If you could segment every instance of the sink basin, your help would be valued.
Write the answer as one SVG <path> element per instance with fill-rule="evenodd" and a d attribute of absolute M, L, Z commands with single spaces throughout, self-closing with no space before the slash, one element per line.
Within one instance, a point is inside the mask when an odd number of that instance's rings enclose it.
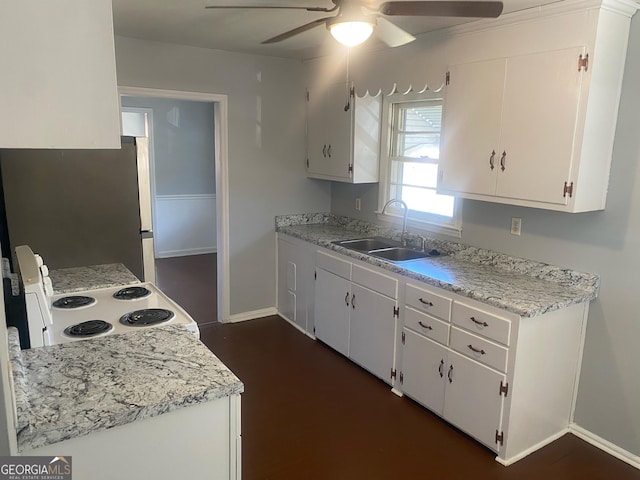
<path fill-rule="evenodd" d="M 399 262 L 430 257 L 435 255 L 425 252 L 421 252 L 402 247 L 396 247 L 392 248 L 386 248 L 368 251 L 369 255 L 394 262 Z"/>
<path fill-rule="evenodd" d="M 369 252 L 373 250 L 387 249 L 398 245 L 391 240 L 390 240 L 379 237 L 373 237 L 371 238 L 367 238 L 347 240 L 337 241 L 333 243 L 349 249 L 365 252 Z"/>

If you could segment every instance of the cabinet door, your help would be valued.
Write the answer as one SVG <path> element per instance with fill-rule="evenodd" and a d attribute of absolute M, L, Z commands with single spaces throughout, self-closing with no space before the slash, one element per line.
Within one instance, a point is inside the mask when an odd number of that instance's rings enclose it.
<path fill-rule="evenodd" d="M 391 370 L 393 365 L 395 338 L 395 324 L 394 309 L 396 305 L 396 301 L 362 286 L 352 283 L 351 290 L 351 304 L 352 308 L 350 322 L 349 355 L 352 360 L 386 382 L 391 383 Z"/>
<path fill-rule="evenodd" d="M 503 115 L 500 154 L 506 153 L 504 161 L 504 172 L 501 165 L 498 171 L 497 196 L 560 204 L 565 205 L 570 198 L 563 196 L 564 183 L 570 180 L 573 156 L 574 141 L 584 72 L 577 69 L 579 55 L 585 53 L 584 47 L 573 48 L 516 57 L 508 59 L 503 105 Z"/>
<path fill-rule="evenodd" d="M 444 418 L 479 441 L 495 451 L 499 450 L 495 440 L 495 431 L 501 429 L 502 410 L 504 397 L 500 393 L 500 381 L 505 382 L 505 376 L 464 357 L 456 352 L 449 351 L 445 374 L 446 384 L 444 411 Z"/>
<path fill-rule="evenodd" d="M 326 174 L 335 177 L 340 177 L 346 180 L 350 180 L 352 173 L 349 168 L 352 158 L 352 125 L 353 113 L 356 107 L 354 100 L 350 95 L 347 87 L 343 84 L 337 84 L 330 89 L 326 98 L 327 112 L 326 122 L 328 130 L 328 144 L 326 164 Z M 349 109 L 345 111 L 345 107 L 349 102 Z"/>
<path fill-rule="evenodd" d="M 491 195 L 495 193 L 497 173 L 499 166 L 499 141 L 501 120 L 502 98 L 505 75 L 505 59 L 494 60 L 451 66 L 445 101 L 438 187 L 447 191 Z M 494 164 L 493 170 L 490 163 Z"/>
<path fill-rule="evenodd" d="M 409 330 L 404 329 L 404 340 L 401 371 L 402 379 L 402 392 L 409 396 L 438 414 L 442 416 L 444 398 L 447 355 L 447 349 L 436 343 Z"/>
<path fill-rule="evenodd" d="M 316 337 L 347 357 L 349 353 L 349 320 L 351 305 L 350 281 L 322 269 L 317 269 L 317 275 L 315 287 L 315 333 Z"/>
<path fill-rule="evenodd" d="M 295 299 L 297 284 L 296 266 L 292 251 L 296 248 L 291 244 L 280 239 L 278 242 L 278 309 L 281 314 L 288 319 L 294 322 L 297 320 L 296 303 Z"/>
<path fill-rule="evenodd" d="M 321 91 L 309 91 L 307 105 L 307 157 L 308 163 L 307 168 L 307 172 L 312 175 L 319 175 L 326 174 L 326 156 L 328 144 L 327 121 L 327 108 Z"/>
<path fill-rule="evenodd" d="M 0 148 L 37 148 L 52 149 L 105 148 L 120 149 L 120 117 L 115 64 L 112 9 L 110 0 L 69 0 L 62 2 L 26 2 L 19 0 L 3 0 L 0 4 L 0 36 L 2 67 L 0 78 Z"/>

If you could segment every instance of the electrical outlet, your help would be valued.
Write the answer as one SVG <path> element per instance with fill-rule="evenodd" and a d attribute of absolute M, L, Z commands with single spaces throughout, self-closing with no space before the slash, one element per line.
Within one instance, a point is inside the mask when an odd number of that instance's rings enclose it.
<path fill-rule="evenodd" d="M 513 217 L 511 220 L 511 229 L 510 233 L 513 235 L 521 235 L 521 229 L 522 219 Z"/>
<path fill-rule="evenodd" d="M 362 210 L 361 209 L 361 198 L 356 198 L 355 201 L 355 209 L 358 211 Z"/>

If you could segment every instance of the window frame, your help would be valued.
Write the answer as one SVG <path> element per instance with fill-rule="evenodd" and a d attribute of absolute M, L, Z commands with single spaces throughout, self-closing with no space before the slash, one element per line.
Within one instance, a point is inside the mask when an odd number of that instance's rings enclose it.
<path fill-rule="evenodd" d="M 380 221 L 395 223 L 400 222 L 404 214 L 403 208 L 391 204 L 383 215 L 382 210 L 387 201 L 390 200 L 392 159 L 391 150 L 393 145 L 394 125 L 394 105 L 437 100 L 444 102 L 442 90 L 436 91 L 425 90 L 420 92 L 397 93 L 383 96 L 382 101 L 381 137 L 380 174 L 377 217 Z M 413 210 L 409 210 L 407 217 L 407 224 L 420 231 L 445 235 L 456 238 L 460 238 L 462 229 L 461 213 L 462 199 L 454 196 L 454 210 L 451 218 L 440 215 Z M 442 135 L 442 127 L 439 135 Z"/>

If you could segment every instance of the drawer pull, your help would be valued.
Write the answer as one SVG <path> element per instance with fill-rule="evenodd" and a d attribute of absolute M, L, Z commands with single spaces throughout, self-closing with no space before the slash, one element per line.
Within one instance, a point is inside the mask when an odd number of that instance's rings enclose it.
<path fill-rule="evenodd" d="M 450 365 L 447 375 L 449 382 L 452 383 L 452 379 L 453 365 Z"/>
<path fill-rule="evenodd" d="M 470 316 L 470 320 L 475 323 L 475 324 L 480 326 L 487 327 L 489 326 L 488 323 L 487 323 L 483 321 L 479 321 L 475 319 L 476 318 L 472 316 L 471 318 Z"/>
<path fill-rule="evenodd" d="M 470 343 L 467 347 L 475 353 L 483 355 L 487 354 L 486 353 L 483 349 L 478 349 L 474 348 Z"/>
<path fill-rule="evenodd" d="M 431 307 L 435 305 L 432 302 L 424 300 L 423 298 L 419 298 L 419 301 L 424 305 L 429 306 Z"/>
<path fill-rule="evenodd" d="M 347 292 L 345 298 L 345 302 L 348 307 L 349 305 L 349 292 Z"/>
<path fill-rule="evenodd" d="M 428 330 L 434 330 L 432 329 L 434 328 L 429 325 L 424 324 L 422 321 L 420 321 L 418 322 L 420 326 Z"/>
<path fill-rule="evenodd" d="M 444 362 L 442 358 L 441 361 L 439 365 L 438 370 L 440 377 L 442 378 L 444 374 L 443 373 Z"/>

